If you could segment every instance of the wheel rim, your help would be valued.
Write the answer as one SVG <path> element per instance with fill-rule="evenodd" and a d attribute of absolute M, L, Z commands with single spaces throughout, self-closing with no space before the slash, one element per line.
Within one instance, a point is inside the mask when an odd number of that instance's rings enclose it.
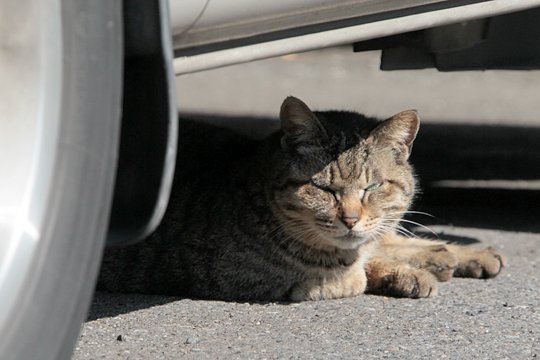
<path fill-rule="evenodd" d="M 121 0 L 7 0 L 0 3 L 0 83 L 0 142 L 2 146 L 0 188 L 0 352 L 2 359 L 66 359 L 70 357 L 82 321 L 88 309 L 109 219 L 117 157 L 121 106 L 123 45 Z"/>
<path fill-rule="evenodd" d="M 31 261 L 42 235 L 41 231 L 45 212 L 46 197 L 51 186 L 53 163 L 56 156 L 58 138 L 62 76 L 62 40 L 59 1 L 22 0 L 8 0 L 1 14 L 0 59 L 0 111 L 4 120 L 0 122 L 0 142 L 3 148 L 0 158 L 0 166 L 8 176 L 2 176 L 0 190 L 0 274 L 0 328 L 13 308 L 24 278 L 31 266 Z"/>

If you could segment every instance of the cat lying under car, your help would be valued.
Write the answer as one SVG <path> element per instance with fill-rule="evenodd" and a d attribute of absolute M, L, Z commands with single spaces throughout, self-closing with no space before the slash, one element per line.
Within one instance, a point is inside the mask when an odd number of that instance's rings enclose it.
<path fill-rule="evenodd" d="M 439 281 L 447 281 L 453 276 L 480 278 L 495 277 L 505 265 L 505 257 L 493 248 L 481 249 L 404 236 L 399 224 L 414 199 L 416 184 L 413 170 L 408 160 L 419 126 L 419 117 L 415 111 L 404 111 L 382 122 L 348 111 L 313 112 L 300 99 L 289 97 L 283 101 L 280 115 L 281 129 L 261 141 L 249 139 L 229 130 L 181 120 L 178 158 L 173 189 L 167 213 L 157 231 L 145 241 L 128 247 L 106 249 L 97 289 L 119 292 L 177 295 L 198 298 L 243 301 L 294 301 L 328 299 L 355 296 L 367 292 L 400 297 L 421 298 L 436 295 Z"/>

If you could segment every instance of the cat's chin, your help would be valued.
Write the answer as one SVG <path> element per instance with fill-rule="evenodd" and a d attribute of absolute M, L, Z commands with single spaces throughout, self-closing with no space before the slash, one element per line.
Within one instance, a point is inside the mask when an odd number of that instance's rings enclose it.
<path fill-rule="evenodd" d="M 367 234 L 351 230 L 350 230 L 342 236 L 334 237 L 332 240 L 335 246 L 342 249 L 354 249 L 370 241 L 373 238 Z"/>

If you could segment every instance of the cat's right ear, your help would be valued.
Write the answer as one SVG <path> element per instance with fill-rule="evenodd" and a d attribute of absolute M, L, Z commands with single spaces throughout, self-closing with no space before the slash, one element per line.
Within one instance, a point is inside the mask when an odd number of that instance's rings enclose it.
<path fill-rule="evenodd" d="M 413 110 L 406 110 L 408 111 L 403 111 L 380 123 L 372 132 L 369 137 L 377 143 L 387 145 L 392 147 L 396 154 L 396 160 L 405 161 L 409 158 L 412 148 L 412 146 L 419 129 L 420 120 L 417 111 Z"/>
<path fill-rule="evenodd" d="M 309 108 L 306 104 L 297 98 L 288 96 L 282 104 L 280 114 L 281 128 L 284 134 L 281 140 L 281 146 L 284 151 L 295 151 L 299 153 L 308 153 L 312 151 L 320 149 L 321 145 L 328 137 L 326 131 L 314 113 Z"/>

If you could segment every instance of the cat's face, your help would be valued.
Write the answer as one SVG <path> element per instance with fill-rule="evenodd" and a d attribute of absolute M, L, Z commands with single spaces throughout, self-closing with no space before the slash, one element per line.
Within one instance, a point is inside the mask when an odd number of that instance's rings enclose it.
<path fill-rule="evenodd" d="M 287 98 L 282 107 L 281 115 L 283 135 L 281 142 L 283 160 L 276 172 L 273 187 L 274 206 L 287 233 L 314 246 L 326 247 L 332 246 L 344 249 L 352 249 L 371 239 L 393 230 L 410 204 L 414 195 L 415 184 L 412 170 L 407 161 L 414 138 L 418 129 L 418 118 L 415 111 L 403 112 L 381 123 L 354 113 L 336 112 L 313 113 L 299 99 Z"/>

